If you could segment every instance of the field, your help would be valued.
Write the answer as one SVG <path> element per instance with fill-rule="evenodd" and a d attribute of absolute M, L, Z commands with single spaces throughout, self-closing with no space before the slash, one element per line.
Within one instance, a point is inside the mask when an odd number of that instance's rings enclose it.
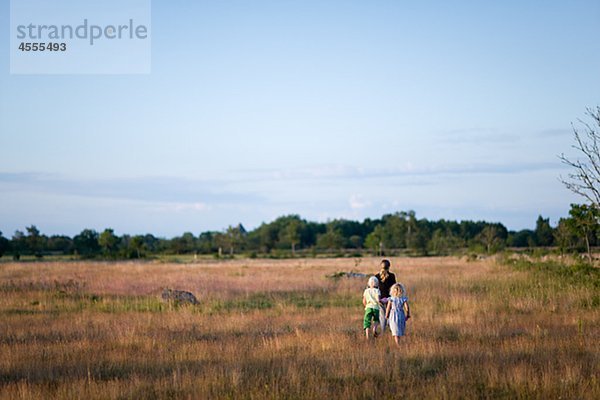
<path fill-rule="evenodd" d="M 109 263 L 92 262 L 0 263 L 0 399 L 116 399 L 177 398 L 204 399 L 225 398 L 274 399 L 467 398 L 600 399 L 600 283 L 597 269 L 520 260 L 509 264 L 489 259 L 469 262 L 456 258 L 393 258 L 392 270 L 407 287 L 413 315 L 399 349 L 388 334 L 369 343 L 363 339 L 361 294 L 367 279 L 326 277 L 338 271 L 376 272 L 379 259 L 318 259 L 205 261 L 183 264 L 129 262 Z M 180 306 L 161 302 L 162 287 L 190 290 L 198 296 L 201 306 Z"/>

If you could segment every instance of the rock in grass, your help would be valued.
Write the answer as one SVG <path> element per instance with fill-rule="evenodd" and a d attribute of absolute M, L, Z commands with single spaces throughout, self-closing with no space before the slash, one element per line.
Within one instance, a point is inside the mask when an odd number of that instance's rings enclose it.
<path fill-rule="evenodd" d="M 200 303 L 195 296 L 190 292 L 181 290 L 177 290 L 166 288 L 163 291 L 161 296 L 164 301 L 173 302 L 177 304 L 189 304 L 196 305 Z"/>
<path fill-rule="evenodd" d="M 360 273 L 352 271 L 348 272 L 336 272 L 330 275 L 327 275 L 328 278 L 337 279 L 344 277 L 347 278 L 363 278 L 367 277 L 367 274 Z"/>

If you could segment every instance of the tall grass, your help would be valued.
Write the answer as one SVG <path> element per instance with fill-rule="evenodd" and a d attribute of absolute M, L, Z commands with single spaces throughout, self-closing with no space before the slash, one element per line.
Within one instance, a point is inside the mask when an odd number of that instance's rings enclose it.
<path fill-rule="evenodd" d="M 387 334 L 370 344 L 363 339 L 361 294 L 366 282 L 362 279 L 330 279 L 325 276 L 344 270 L 376 272 L 378 259 L 364 259 L 359 266 L 348 260 L 241 260 L 192 264 L 126 263 L 70 263 L 0 264 L 0 398 L 7 399 L 247 398 L 251 399 L 342 398 L 346 399 L 391 398 L 600 398 L 599 367 L 600 311 L 597 302 L 597 270 L 579 266 L 567 273 L 559 264 L 517 261 L 506 264 L 487 260 L 469 263 L 455 258 L 392 259 L 397 276 L 407 287 L 413 315 L 399 349 Z M 189 290 L 198 296 L 202 305 L 194 307 L 163 303 L 159 298 L 163 286 Z"/>

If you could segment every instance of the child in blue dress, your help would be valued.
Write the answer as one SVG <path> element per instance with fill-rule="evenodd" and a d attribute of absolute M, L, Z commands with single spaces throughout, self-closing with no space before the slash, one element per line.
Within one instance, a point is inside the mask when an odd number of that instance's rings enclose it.
<path fill-rule="evenodd" d="M 397 283 L 391 287 L 390 292 L 391 296 L 388 301 L 386 309 L 386 318 L 388 321 L 388 325 L 394 338 L 395 342 L 398 346 L 400 345 L 399 340 L 400 336 L 404 336 L 405 332 L 406 320 L 410 318 L 410 310 L 404 287 L 401 284 Z"/>

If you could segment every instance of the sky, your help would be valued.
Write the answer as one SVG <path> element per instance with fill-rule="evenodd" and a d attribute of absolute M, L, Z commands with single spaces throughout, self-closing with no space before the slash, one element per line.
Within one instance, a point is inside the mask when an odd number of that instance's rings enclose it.
<path fill-rule="evenodd" d="M 10 73 L 10 1 L 0 0 L 1 53 L 0 62 L 0 229 L 6 237 L 33 224 L 44 234 L 76 234 L 85 228 L 113 228 L 119 234 L 151 233 L 164 237 L 222 229 L 241 222 L 248 230 L 286 214 L 298 214 L 309 220 L 324 221 L 339 218 L 360 220 L 398 211 L 414 210 L 419 218 L 500 221 L 513 230 L 533 228 L 538 214 L 550 218 L 553 224 L 568 214 L 569 204 L 584 201 L 566 190 L 558 178 L 570 172 L 557 158 L 562 152 L 575 157 L 571 124 L 585 118 L 585 109 L 600 104 L 600 3 L 596 1 L 370 1 L 342 0 L 211 1 L 153 0 L 151 11 L 151 68 L 148 74 L 106 74 L 22 75 Z"/>

